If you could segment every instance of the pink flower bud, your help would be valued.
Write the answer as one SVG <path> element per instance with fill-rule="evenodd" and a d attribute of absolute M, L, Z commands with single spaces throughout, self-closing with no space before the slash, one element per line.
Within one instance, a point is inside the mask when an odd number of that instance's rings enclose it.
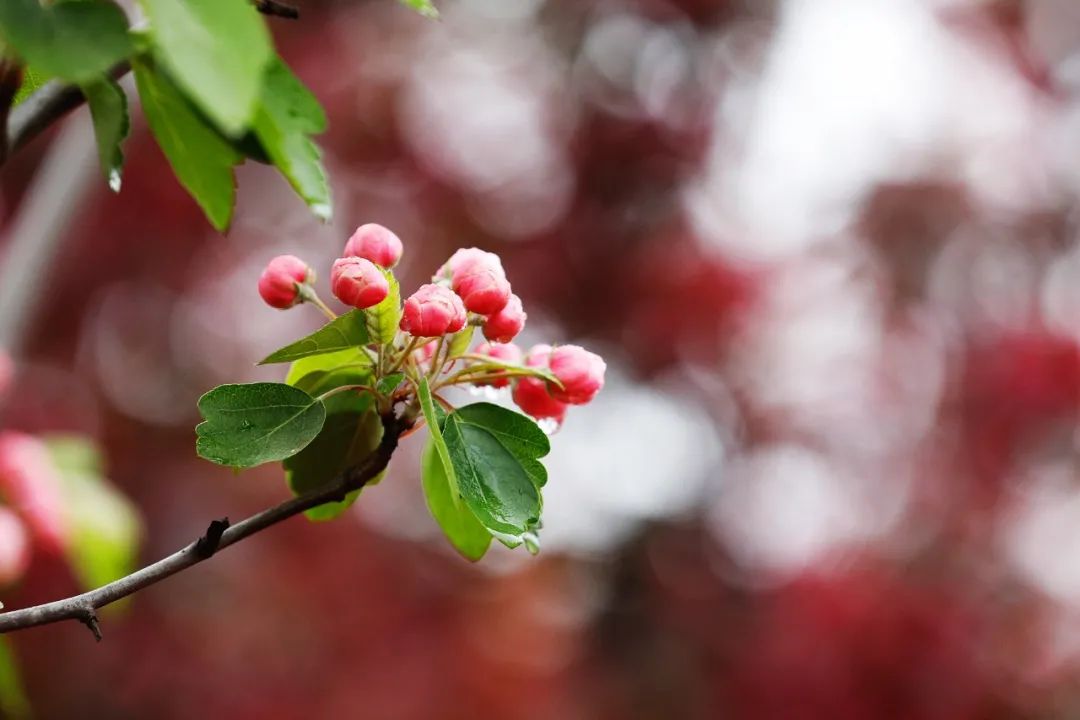
<path fill-rule="evenodd" d="M 452 288 L 461 297 L 465 307 L 472 312 L 483 315 L 491 315 L 497 313 L 507 305 L 511 294 L 511 287 L 500 265 L 479 261 L 465 264 L 453 273 Z"/>
<path fill-rule="evenodd" d="M 428 366 L 434 357 L 435 353 L 438 348 L 438 340 L 432 340 L 418 348 L 413 353 L 416 362 L 421 365 Z"/>
<path fill-rule="evenodd" d="M 439 269 L 432 281 L 443 279 L 450 280 L 455 273 L 467 266 L 476 263 L 484 264 L 502 269 L 501 261 L 496 254 L 473 247 L 458 249 Z"/>
<path fill-rule="evenodd" d="M 369 223 L 359 227 L 347 241 L 343 255 L 347 257 L 358 257 L 366 259 L 378 265 L 388 269 L 394 267 L 399 261 L 403 252 L 403 244 L 397 235 L 385 227 L 374 223 Z"/>
<path fill-rule="evenodd" d="M 437 337 L 461 330 L 465 325 L 467 314 L 460 298 L 445 287 L 433 284 L 427 284 L 422 286 L 405 301 L 400 329 L 416 337 Z"/>
<path fill-rule="evenodd" d="M 376 305 L 386 298 L 389 292 L 389 283 L 379 268 L 368 259 L 357 257 L 346 257 L 335 260 L 331 272 L 331 290 L 338 299 L 347 305 L 360 309 L 368 308 Z"/>
<path fill-rule="evenodd" d="M 476 348 L 475 353 L 488 356 L 507 363 L 520 364 L 523 358 L 523 353 L 520 348 L 512 343 L 496 344 L 483 343 Z M 474 383 L 478 385 L 489 385 L 496 388 L 507 387 L 510 383 L 510 378 L 500 378 L 487 381 Z"/>
<path fill-rule="evenodd" d="M 515 403 L 527 414 L 538 420 L 551 419 L 561 424 L 565 417 L 567 405 L 553 398 L 549 393 L 545 382 L 536 378 L 524 377 L 518 380 L 512 392 L 512 397 Z"/>
<path fill-rule="evenodd" d="M 551 353 L 548 362 L 551 371 L 564 387 L 560 388 L 552 384 L 549 389 L 553 397 L 565 403 L 578 405 L 590 402 L 604 385 L 604 376 L 606 369 L 606 364 L 600 356 L 574 344 L 556 347 Z"/>
<path fill-rule="evenodd" d="M 30 542 L 26 528 L 15 512 L 4 506 L 0 506 L 0 586 L 6 586 L 18 580 L 23 574 L 28 566 L 31 554 Z"/>
<path fill-rule="evenodd" d="M 522 331 L 528 315 L 523 311 L 522 302 L 516 294 L 511 294 L 507 303 L 501 310 L 487 317 L 483 326 L 483 334 L 489 341 L 501 343 L 508 343 Z"/>
<path fill-rule="evenodd" d="M 6 432 L 0 435 L 0 492 L 10 505 L 23 519 L 39 543 L 50 551 L 57 552 L 62 550 L 66 544 L 68 532 L 60 479 L 47 448 L 41 441 L 32 436 L 16 432 Z"/>
<path fill-rule="evenodd" d="M 280 309 L 290 308 L 300 301 L 298 285 L 314 281 L 314 273 L 304 261 L 292 255 L 282 255 L 274 258 L 269 262 L 260 277 L 258 284 L 258 290 L 263 300 L 272 307 Z"/>

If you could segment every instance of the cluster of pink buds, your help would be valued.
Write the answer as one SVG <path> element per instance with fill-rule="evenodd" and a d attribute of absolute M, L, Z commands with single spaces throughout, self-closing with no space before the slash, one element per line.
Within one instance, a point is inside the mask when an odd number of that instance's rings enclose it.
<path fill-rule="evenodd" d="M 0 508 L 0 586 L 8 584 L 20 578 L 30 561 L 31 549 L 34 545 L 47 552 L 57 553 L 63 550 L 68 540 L 68 529 L 59 476 L 48 450 L 42 441 L 32 436 L 16 432 L 8 431 L 0 434 L 0 494 L 5 502 Z"/>
<path fill-rule="evenodd" d="M 557 426 L 564 420 L 568 406 L 589 403 L 604 385 L 605 363 L 599 356 L 577 345 L 537 345 L 526 353 L 512 343 L 525 326 L 527 316 L 520 298 L 514 294 L 498 255 L 475 248 L 458 249 L 427 282 L 406 298 L 400 310 L 399 334 L 393 343 L 371 349 L 378 354 L 377 375 L 402 372 L 415 384 L 421 376 L 427 377 L 434 393 L 446 386 L 463 385 L 500 389 L 512 386 L 511 397 L 526 414 Z M 342 257 L 336 260 L 331 271 L 331 291 L 341 302 L 353 308 L 366 309 L 382 303 L 389 295 L 390 271 L 402 257 L 403 245 L 397 234 L 377 224 L 366 224 L 357 229 L 347 242 Z M 283 308 L 308 300 L 334 317 L 313 291 L 314 273 L 305 263 L 289 255 L 272 259 L 259 282 L 260 293 L 270 306 Z M 469 347 L 473 331 L 479 326 L 486 341 L 470 352 Z M 451 373 L 460 361 L 462 367 Z"/>

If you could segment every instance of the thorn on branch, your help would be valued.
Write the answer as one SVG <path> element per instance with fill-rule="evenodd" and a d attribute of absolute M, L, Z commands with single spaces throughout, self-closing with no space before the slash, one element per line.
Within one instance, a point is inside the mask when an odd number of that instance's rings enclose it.
<path fill-rule="evenodd" d="M 289 19 L 295 19 L 299 18 L 299 11 L 297 8 L 277 0 L 254 0 L 254 4 L 259 12 L 267 15 Z"/>
<path fill-rule="evenodd" d="M 95 609 L 91 606 L 86 606 L 78 619 L 92 632 L 97 642 L 101 641 L 103 637 L 100 628 Z"/>
<path fill-rule="evenodd" d="M 215 520 L 211 522 L 205 534 L 196 542 L 195 549 L 195 554 L 202 559 L 207 559 L 213 556 L 219 547 L 222 536 L 225 531 L 231 525 L 227 517 L 219 520 Z"/>

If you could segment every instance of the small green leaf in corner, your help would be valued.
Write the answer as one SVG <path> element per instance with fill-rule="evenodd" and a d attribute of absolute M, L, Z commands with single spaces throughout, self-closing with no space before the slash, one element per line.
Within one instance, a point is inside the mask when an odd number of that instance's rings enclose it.
<path fill-rule="evenodd" d="M 377 384 L 376 388 L 379 393 L 383 395 L 388 395 L 400 386 L 405 377 L 405 373 L 393 373 L 382 378 Z"/>
<path fill-rule="evenodd" d="M 428 18 L 435 19 L 439 18 L 439 12 L 431 0 L 398 0 L 404 5 L 411 8 L 423 16 Z"/>
<path fill-rule="evenodd" d="M 101 168 L 110 188 L 114 192 L 119 192 L 121 183 L 121 171 L 124 159 L 120 144 L 129 133 L 130 125 L 127 98 L 124 92 L 116 82 L 107 77 L 81 85 L 81 89 L 88 102 L 92 118 L 98 150 Z"/>

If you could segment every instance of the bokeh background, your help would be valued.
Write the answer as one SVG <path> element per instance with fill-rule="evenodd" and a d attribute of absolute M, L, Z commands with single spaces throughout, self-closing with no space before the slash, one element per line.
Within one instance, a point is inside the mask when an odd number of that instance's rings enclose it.
<path fill-rule="evenodd" d="M 323 138 L 336 208 L 334 223 L 320 226 L 270 167 L 240 167 L 237 220 L 227 238 L 211 232 L 136 116 L 121 194 L 112 195 L 99 176 L 85 109 L 10 161 L 0 178 L 3 244 L 24 233 L 35 202 L 68 212 L 12 342 L 21 370 L 3 411 L 7 427 L 85 432 L 106 448 L 111 476 L 145 515 L 144 559 L 153 560 L 193 540 L 214 517 L 240 518 L 287 495 L 273 466 L 236 475 L 194 457 L 195 399 L 219 382 L 280 378 L 281 368 L 254 368 L 253 360 L 319 324 L 310 307 L 281 313 L 261 305 L 254 284 L 267 258 L 288 251 L 326 271 L 357 224 L 380 221 L 404 238 L 403 287 L 418 285 L 458 246 L 498 251 L 530 316 L 525 341 L 579 342 L 606 356 L 609 384 L 593 405 L 575 409 L 554 441 L 539 558 L 497 547 L 476 567 L 456 557 L 427 513 L 418 484 L 419 436 L 406 440 L 388 478 L 333 524 L 287 523 L 137 596 L 122 615 L 106 618 L 102 644 L 74 623 L 14 635 L 32 702 L 41 718 L 705 719 L 718 718 L 1066 718 L 1080 713 L 1080 3 L 1056 0 L 444 0 L 441 22 L 429 22 L 391 1 L 299 0 L 301 20 L 271 22 L 282 54 L 325 104 L 332 128 Z M 13 607 L 72 593 L 75 583 L 62 564 L 43 556 L 4 602 Z"/>

